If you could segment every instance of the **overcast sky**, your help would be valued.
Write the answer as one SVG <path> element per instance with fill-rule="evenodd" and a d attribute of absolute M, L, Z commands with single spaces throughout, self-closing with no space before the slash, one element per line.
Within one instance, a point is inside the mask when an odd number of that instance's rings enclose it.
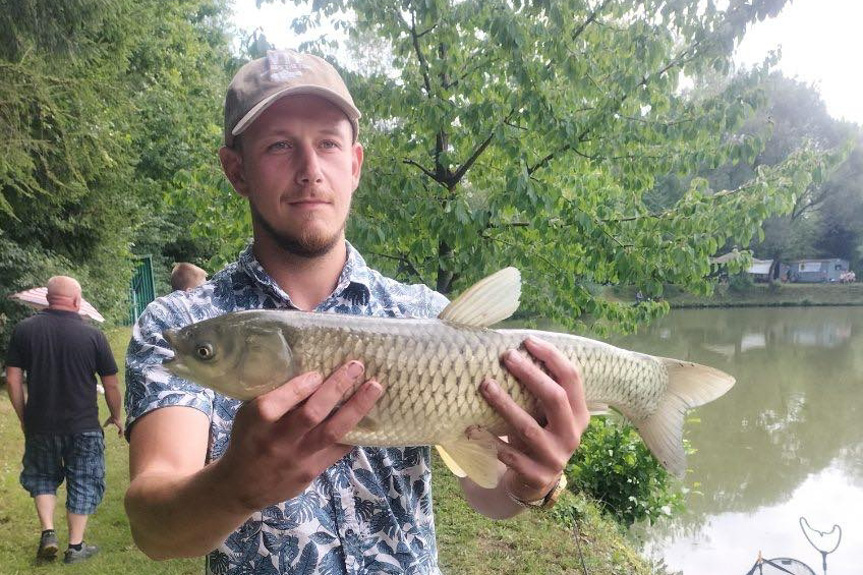
<path fill-rule="evenodd" d="M 848 120 L 863 125 L 863 73 L 860 58 L 863 53 L 863 0 L 792 0 L 776 18 L 757 23 L 747 34 L 738 50 L 737 61 L 744 65 L 759 61 L 771 50 L 781 46 L 782 56 L 779 67 L 785 75 L 813 85 L 818 89 L 831 115 L 836 118 Z"/>
<path fill-rule="evenodd" d="M 816 86 L 833 118 L 849 120 L 863 125 L 863 66 L 860 61 L 863 51 L 863 0 L 791 0 L 778 17 L 757 23 L 749 30 L 738 51 L 736 61 L 743 66 L 762 61 L 768 51 L 782 47 L 782 58 L 778 67 L 785 75 Z M 293 6 L 286 6 L 279 1 L 256 9 L 255 0 L 235 0 L 236 26 L 247 31 L 262 28 L 268 40 L 278 48 L 296 48 L 296 41 L 289 29 Z"/>

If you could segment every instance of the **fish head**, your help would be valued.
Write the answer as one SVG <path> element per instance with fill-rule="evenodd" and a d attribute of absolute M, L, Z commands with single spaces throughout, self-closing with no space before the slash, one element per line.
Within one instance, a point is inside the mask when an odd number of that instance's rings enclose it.
<path fill-rule="evenodd" d="M 235 314 L 228 314 L 177 329 L 166 330 L 163 335 L 174 351 L 174 357 L 165 361 L 163 365 L 173 374 L 237 399 L 248 400 L 277 388 L 296 375 L 291 349 L 277 324 L 257 321 L 252 317 Z"/>

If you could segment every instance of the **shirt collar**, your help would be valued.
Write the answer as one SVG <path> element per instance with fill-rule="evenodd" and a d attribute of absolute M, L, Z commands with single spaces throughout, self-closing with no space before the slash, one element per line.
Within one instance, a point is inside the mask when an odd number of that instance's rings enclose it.
<path fill-rule="evenodd" d="M 339 277 L 336 287 L 328 299 L 341 296 L 347 291 L 353 294 L 362 289 L 367 294 L 371 292 L 372 272 L 361 255 L 346 239 L 347 258 L 346 263 Z M 289 307 L 296 308 L 289 296 L 264 269 L 254 256 L 253 249 L 253 241 L 240 253 L 238 260 L 238 266 L 259 288 L 273 296 L 277 302 L 282 302 Z"/>
<path fill-rule="evenodd" d="M 45 308 L 41 311 L 51 314 L 55 315 L 60 316 L 79 319 L 83 321 L 83 319 L 79 313 L 74 311 L 68 310 L 62 310 L 50 308 Z"/>

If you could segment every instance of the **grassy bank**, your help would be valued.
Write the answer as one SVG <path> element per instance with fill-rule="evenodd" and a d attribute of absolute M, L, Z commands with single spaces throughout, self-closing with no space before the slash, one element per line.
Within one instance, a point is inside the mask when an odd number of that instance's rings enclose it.
<path fill-rule="evenodd" d="M 442 569 L 448 575 L 582 574 L 582 559 L 590 575 L 632 574 L 648 575 L 651 571 L 644 561 L 626 544 L 616 525 L 600 517 L 595 506 L 580 497 L 568 494 L 562 501 L 562 505 L 578 509 L 583 518 L 579 523 L 577 546 L 574 532 L 546 513 L 526 513 L 512 521 L 494 522 L 471 511 L 462 498 L 455 478 L 436 459 L 434 486 L 439 552 Z M 144 556 L 133 544 L 122 501 L 128 481 L 128 454 L 126 441 L 109 432 L 106 436 L 107 490 L 104 501 L 89 523 L 87 539 L 102 548 L 102 553 L 91 561 L 63 567 L 64 573 L 96 575 L 120 573 L 165 575 L 198 574 L 202 572 L 202 559 L 175 560 L 156 563 Z M 53 572 L 59 565 L 35 565 L 34 558 L 40 532 L 32 500 L 18 483 L 23 445 L 23 436 L 4 388 L 0 394 L 0 488 L 0 572 L 10 575 Z M 119 366 L 128 340 L 128 328 L 107 331 Z M 65 493 L 61 488 L 55 520 L 61 544 L 65 548 L 67 537 L 63 508 Z M 102 400 L 102 419 L 107 418 L 107 410 Z"/>
<path fill-rule="evenodd" d="M 754 284 L 743 289 L 733 289 L 727 284 L 718 285 L 711 297 L 698 297 L 690 294 L 669 292 L 668 300 L 672 307 L 740 307 L 763 306 L 830 306 L 863 305 L 863 283 L 847 284 L 818 284 L 778 283 L 776 284 Z"/>
<path fill-rule="evenodd" d="M 736 289 L 727 284 L 716 285 L 713 295 L 707 297 L 699 296 L 684 292 L 672 286 L 666 286 L 663 296 L 673 308 L 737 307 L 831 306 L 863 306 L 863 283 L 851 284 L 756 284 Z M 610 295 L 615 299 L 634 302 L 636 298 L 634 288 L 612 288 Z"/>

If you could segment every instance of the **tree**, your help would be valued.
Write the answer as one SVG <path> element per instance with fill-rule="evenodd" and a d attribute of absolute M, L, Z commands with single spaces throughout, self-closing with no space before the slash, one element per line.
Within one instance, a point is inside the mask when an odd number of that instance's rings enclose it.
<path fill-rule="evenodd" d="M 137 113 L 136 128 L 129 135 L 138 158 L 136 164 L 137 202 L 143 214 L 134 229 L 132 252 L 137 255 L 152 255 L 158 294 L 169 291 L 168 276 L 175 261 L 188 261 L 204 265 L 215 252 L 206 238 L 193 236 L 189 231 L 195 224 L 197 213 L 187 207 L 186 195 L 194 193 L 195 180 L 190 174 L 202 172 L 219 173 L 216 153 L 222 137 L 222 107 L 225 89 L 236 61 L 230 53 L 226 6 L 223 0 L 186 0 L 172 3 L 154 2 L 147 8 L 156 30 L 151 34 L 143 35 L 130 59 L 126 76 Z"/>
<path fill-rule="evenodd" d="M 730 190 L 712 190 L 704 179 L 694 179 L 674 205 L 655 211 L 644 200 L 660 175 L 693 173 L 702 165 L 716 166 L 757 153 L 757 141 L 726 139 L 763 101 L 758 88 L 767 71 L 760 67 L 731 81 L 719 95 L 681 95 L 681 78 L 729 70 L 731 51 L 750 23 L 778 13 L 784 1 L 730 2 L 724 10 L 713 4 L 672 1 L 512 2 L 436 0 L 395 4 L 381 0 L 316 1 L 317 11 L 295 23 L 298 32 L 325 19 L 340 27 L 340 11 L 349 10 L 357 19 L 348 28 L 351 40 L 384 39 L 392 59 L 373 70 L 354 70 L 348 79 L 365 117 L 361 136 L 368 150 L 362 185 L 358 191 L 350 235 L 380 267 L 403 278 L 423 281 L 446 293 L 458 292 L 484 274 L 506 265 L 515 265 L 524 271 L 527 311 L 571 325 L 584 313 L 627 326 L 665 311 L 661 304 L 631 305 L 602 298 L 595 285 L 632 283 L 648 296 L 659 296 L 666 282 L 702 292 L 709 290 L 710 257 L 728 241 L 747 246 L 769 214 L 790 211 L 796 193 L 807 185 L 815 154 L 804 150 L 778 167 L 760 167 L 750 180 Z"/>
<path fill-rule="evenodd" d="M 722 10 L 712 2 L 606 0 L 555 2 L 446 1 L 318 0 L 314 12 L 293 22 L 296 33 L 303 33 L 324 21 L 348 32 L 361 67 L 343 71 L 364 116 L 360 136 L 367 150 L 363 179 L 355 198 L 349 236 L 377 267 L 404 280 L 422 281 L 446 294 L 458 292 L 482 276 L 508 264 L 521 268 L 526 283 L 523 311 L 574 326 L 579 318 L 589 317 L 629 328 L 668 309 L 654 300 L 637 306 L 604 298 L 597 285 L 633 284 L 647 296 L 661 296 L 663 284 L 672 283 L 702 293 L 710 291 L 710 259 L 724 244 L 749 245 L 768 215 L 790 211 L 796 195 L 808 185 L 819 158 L 817 151 L 803 148 L 778 166 L 760 166 L 749 180 L 732 189 L 712 189 L 704 178 L 694 178 L 672 204 L 659 207 L 646 200 L 658 177 L 695 174 L 701 166 L 717 167 L 728 160 L 751 159 L 760 150 L 758 138 L 728 138 L 764 102 L 759 86 L 769 70 L 765 65 L 735 78 L 719 94 L 686 94 L 680 89 L 683 79 L 711 73 L 728 74 L 732 49 L 752 22 L 779 13 L 785 0 L 732 1 Z M 198 208 L 197 233 L 215 239 L 225 209 L 238 209 L 222 193 L 202 186 L 194 200 Z M 338 49 L 331 37 L 300 47 L 325 54 Z M 233 248 L 246 238 L 244 223 L 234 228 Z"/>
<path fill-rule="evenodd" d="M 820 255 L 843 258 L 850 262 L 852 269 L 858 270 L 858 278 L 863 274 L 863 218 L 863 133 L 858 126 L 856 130 L 857 136 L 855 144 L 845 160 L 836 170 L 825 183 L 825 199 L 819 210 L 821 224 L 817 231 L 817 237 L 814 244 Z"/>
<path fill-rule="evenodd" d="M 763 226 L 763 237 L 750 246 L 758 257 L 775 261 L 772 277 L 778 278 L 780 260 L 822 257 L 841 257 L 855 261 L 854 247 L 861 231 L 854 214 L 860 214 L 863 191 L 859 184 L 862 177 L 859 152 L 852 151 L 855 139 L 860 140 L 859 127 L 831 118 L 816 88 L 776 72 L 770 75 L 764 87 L 766 103 L 738 132 L 738 137 L 759 137 L 764 139 L 763 149 L 749 162 L 729 163 L 716 170 L 708 170 L 703 173 L 714 186 L 732 186 L 751 178 L 758 166 L 776 166 L 801 149 L 810 149 L 824 156 L 825 162 L 813 172 L 811 181 L 795 198 L 791 212 L 771 216 Z"/>
<path fill-rule="evenodd" d="M 5 136 L 0 144 L 0 257 L 4 288 L 13 291 L 42 283 L 53 273 L 72 273 L 88 288 L 94 285 L 91 279 L 102 277 L 96 288 L 88 290 L 87 297 L 98 304 L 124 300 L 129 276 L 118 263 L 128 253 L 127 240 L 121 230 L 125 222 L 133 218 L 134 208 L 124 196 L 114 194 L 131 177 L 134 169 L 121 140 L 109 137 L 110 132 L 126 132 L 129 119 L 119 110 L 122 99 L 117 71 L 126 49 L 121 42 L 110 48 L 106 40 L 122 36 L 122 30 L 132 23 L 109 2 L 72 2 L 66 5 L 36 0 L 11 2 L 0 14 L 0 125 Z M 0 306 L 13 320 L 24 311 L 4 298 Z M 116 270 L 109 278 L 104 269 Z"/>
<path fill-rule="evenodd" d="M 110 320 L 125 318 L 135 241 L 152 238 L 155 229 L 179 229 L 184 219 L 162 205 L 178 170 L 202 161 L 201 141 L 208 133 L 218 142 L 218 113 L 223 87 L 228 49 L 223 20 L 224 0 L 186 0 L 169 5 L 153 1 L 106 0 L 58 2 L 43 0 L 12 0 L 0 12 L 0 129 L 5 136 L 0 144 L 0 273 L 3 295 L 44 283 L 50 275 L 61 273 L 76 276 L 85 288 L 85 294 Z M 0 317 L 8 317 L 5 330 L 0 328 L 0 352 L 11 324 L 26 311 L 4 297 L 0 299 Z M 169 238 L 150 242 L 158 247 L 178 236 L 175 232 Z"/>

